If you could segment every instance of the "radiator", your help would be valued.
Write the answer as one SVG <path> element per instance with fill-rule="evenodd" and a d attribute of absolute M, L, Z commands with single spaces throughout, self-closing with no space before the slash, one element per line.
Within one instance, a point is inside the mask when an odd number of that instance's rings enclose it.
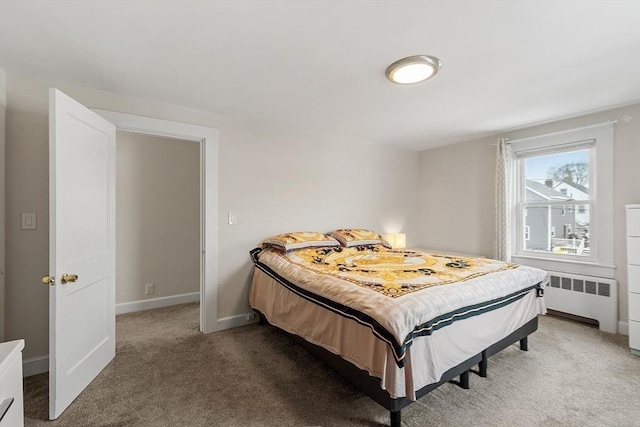
<path fill-rule="evenodd" d="M 580 316 L 598 321 L 600 330 L 612 333 L 617 333 L 618 311 L 618 296 L 617 281 L 610 279 L 549 271 L 550 277 L 550 283 L 545 289 L 545 302 L 548 309 Z"/>

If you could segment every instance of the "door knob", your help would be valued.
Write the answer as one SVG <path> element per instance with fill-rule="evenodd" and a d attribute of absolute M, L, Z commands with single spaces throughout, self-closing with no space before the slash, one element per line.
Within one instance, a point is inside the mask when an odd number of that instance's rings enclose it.
<path fill-rule="evenodd" d="M 74 274 L 69 274 L 65 273 L 61 275 L 61 283 L 64 284 L 71 282 L 76 282 L 78 278 L 78 275 Z"/>
<path fill-rule="evenodd" d="M 55 278 L 50 277 L 49 275 L 44 275 L 41 280 L 43 284 L 54 286 L 55 284 Z"/>

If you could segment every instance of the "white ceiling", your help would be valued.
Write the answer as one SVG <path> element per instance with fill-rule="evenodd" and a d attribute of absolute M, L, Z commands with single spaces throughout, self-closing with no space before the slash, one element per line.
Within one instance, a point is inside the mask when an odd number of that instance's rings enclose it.
<path fill-rule="evenodd" d="M 18 72 L 43 78 L 235 116 L 316 129 L 350 137 L 422 149 L 475 138 L 554 119 L 640 102 L 640 1 L 270 1 L 122 1 L 0 0 L 0 65 L 7 73 Z M 436 77 L 419 85 L 394 86 L 383 77 L 386 66 L 401 57 L 419 54 L 438 56 L 444 65 Z"/>

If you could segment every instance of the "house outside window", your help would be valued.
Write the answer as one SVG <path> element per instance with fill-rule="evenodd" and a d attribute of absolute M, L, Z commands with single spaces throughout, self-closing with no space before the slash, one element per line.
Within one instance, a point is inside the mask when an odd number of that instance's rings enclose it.
<path fill-rule="evenodd" d="M 572 204 L 575 201 L 567 190 L 569 186 L 580 185 L 584 190 L 580 203 L 590 202 L 588 189 L 589 185 L 589 169 L 590 159 L 593 155 L 593 147 L 559 152 L 535 154 L 521 158 L 524 177 L 525 193 L 524 199 L 521 203 L 526 214 L 523 224 L 531 228 L 531 236 L 522 249 L 535 252 L 548 252 L 552 254 L 569 254 L 585 257 L 590 255 L 589 238 L 589 217 L 585 214 L 582 222 L 577 221 Z M 573 229 L 580 230 L 579 236 L 573 233 Z"/>
<path fill-rule="evenodd" d="M 580 273 L 613 277 L 613 125 L 609 123 L 550 135 L 512 141 L 514 202 L 512 219 L 514 240 L 512 246 L 512 257 L 515 261 L 547 269 L 560 269 L 570 272 L 572 263 L 580 262 Z M 586 271 L 582 268 L 585 264 L 591 266 L 591 271 Z"/>

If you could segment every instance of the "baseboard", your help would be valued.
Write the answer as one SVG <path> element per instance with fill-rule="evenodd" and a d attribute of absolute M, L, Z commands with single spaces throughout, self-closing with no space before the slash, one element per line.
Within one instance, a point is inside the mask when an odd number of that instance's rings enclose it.
<path fill-rule="evenodd" d="M 227 317 L 223 318 L 217 320 L 217 331 L 243 326 L 255 323 L 258 321 L 256 314 L 252 310 L 252 312 Z"/>
<path fill-rule="evenodd" d="M 36 375 L 50 371 L 49 370 L 49 356 L 42 356 L 40 357 L 32 358 L 23 360 L 23 377 L 27 377 Z"/>
<path fill-rule="evenodd" d="M 116 304 L 116 315 L 121 314 L 147 310 L 175 305 L 200 301 L 200 295 L 199 291 L 194 293 L 190 293 L 172 296 L 156 298 Z"/>
<path fill-rule="evenodd" d="M 629 327 L 628 322 L 619 321 L 618 324 L 618 333 L 624 335 L 628 336 L 629 334 Z"/>

